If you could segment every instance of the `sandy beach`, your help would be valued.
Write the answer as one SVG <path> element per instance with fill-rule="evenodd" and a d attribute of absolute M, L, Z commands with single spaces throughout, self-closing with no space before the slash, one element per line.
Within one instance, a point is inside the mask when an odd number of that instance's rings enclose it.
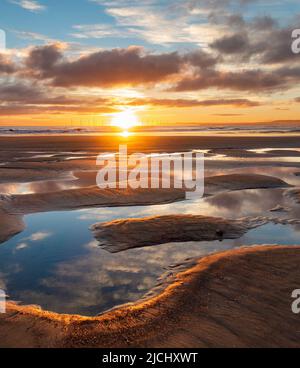
<path fill-rule="evenodd" d="M 200 351 L 190 353 L 188 348 L 300 348 L 300 73 L 300 1 L 211 0 L 207 1 L 183 0 L 80 0 L 76 1 L 34 0 L 5 0 L 1 2 L 0 51 L 0 353 L 2 348 L 58 348 L 71 365 L 83 353 L 86 364 L 95 350 L 93 365 L 162 365 L 169 363 L 202 365 L 203 356 Z M 19 355 L 23 364 L 61 363 L 62 357 L 46 350 L 24 349 L 24 355 L 33 351 L 33 358 L 10 352 L 8 360 Z M 132 348 L 154 348 L 152 358 L 143 350 Z M 158 348 L 165 348 L 171 355 L 158 353 Z M 124 352 L 111 353 L 116 348 L 127 348 Z M 175 352 L 177 348 L 185 349 L 181 355 Z"/>
<path fill-rule="evenodd" d="M 299 265 L 300 246 L 263 245 L 273 243 L 272 238 L 261 244 L 253 243 L 251 247 L 244 247 L 243 240 L 235 247 L 229 246 L 228 240 L 246 239 L 248 232 L 268 226 L 294 226 L 296 232 L 299 224 L 297 177 L 299 139 L 292 137 L 175 137 L 171 139 L 164 137 L 144 137 L 138 140 L 128 140 L 129 152 L 174 152 L 194 149 L 206 151 L 204 203 L 190 203 L 195 214 L 187 213 L 159 214 L 159 208 L 188 205 L 184 189 L 99 189 L 95 184 L 97 169 L 95 158 L 101 152 L 113 152 L 124 138 L 114 138 L 109 141 L 95 136 L 67 136 L 41 137 L 0 137 L 1 149 L 0 183 L 1 187 L 0 208 L 0 248 L 4 249 L 12 244 L 18 253 L 30 248 L 28 242 L 42 240 L 48 233 L 41 230 L 48 224 L 43 224 L 40 232 L 22 238 L 22 233 L 27 231 L 27 216 L 73 211 L 97 210 L 99 214 L 104 213 L 102 221 L 95 221 L 86 228 L 94 248 L 113 254 L 120 254 L 136 248 L 155 250 L 161 244 L 178 244 L 188 257 L 190 244 L 220 244 L 229 250 L 213 252 L 214 248 L 200 257 L 191 256 L 187 261 L 182 260 L 171 268 L 167 278 L 162 277 L 155 287 L 153 283 L 145 289 L 144 296 L 122 306 L 114 305 L 112 310 L 102 312 L 100 316 L 58 313 L 46 307 L 25 305 L 35 304 L 38 293 L 33 299 L 27 291 L 26 300 L 9 298 L 7 313 L 0 316 L 0 347 L 299 347 L 299 324 L 297 316 L 291 312 L 291 293 L 300 283 Z M 251 193 L 258 193 L 266 198 L 265 193 L 277 193 L 265 212 L 239 217 L 239 212 L 228 212 L 228 216 L 222 217 L 222 208 L 229 208 L 236 201 L 235 196 L 246 198 Z M 105 221 L 105 214 L 110 208 L 114 211 L 126 211 L 130 218 L 116 212 L 116 218 Z M 155 216 L 143 216 L 143 209 L 153 209 Z M 213 214 L 208 211 L 208 203 L 215 206 Z M 141 213 L 137 219 L 133 216 L 138 208 Z M 18 233 L 21 240 L 15 244 L 14 239 Z M 254 150 L 274 148 L 263 153 Z M 254 201 L 256 205 L 259 209 L 260 201 Z M 225 198 L 232 195 L 230 202 Z"/>

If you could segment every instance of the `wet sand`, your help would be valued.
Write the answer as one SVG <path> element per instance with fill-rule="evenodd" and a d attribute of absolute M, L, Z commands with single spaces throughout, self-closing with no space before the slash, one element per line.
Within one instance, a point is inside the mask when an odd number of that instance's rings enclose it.
<path fill-rule="evenodd" d="M 25 225 L 21 216 L 10 214 L 5 211 L 2 210 L 4 209 L 0 209 L 0 244 L 15 235 L 24 230 L 25 226 Z"/>
<path fill-rule="evenodd" d="M 292 199 L 298 204 L 300 204 L 300 189 L 296 188 L 298 189 L 291 189 L 286 191 L 285 194 L 288 197 Z"/>
<path fill-rule="evenodd" d="M 196 261 L 189 269 L 174 276 L 174 280 L 161 289 L 158 295 L 154 295 L 133 305 L 124 306 L 95 318 L 57 314 L 44 311 L 37 307 L 20 306 L 11 302 L 8 305 L 8 313 L 0 316 L 0 347 L 276 347 L 299 347 L 299 317 L 291 313 L 291 292 L 300 286 L 300 247 L 255 247 L 238 249 L 206 257 Z M 219 154 L 223 152 L 234 157 L 263 157 L 259 154 L 242 150 L 271 147 L 275 149 L 268 156 L 279 157 L 281 153 L 274 148 L 299 148 L 299 137 L 238 137 L 210 136 L 200 137 L 142 137 L 131 139 L 90 136 L 53 136 L 49 137 L 0 137 L 1 150 L 0 161 L 0 183 L 25 183 L 33 181 L 71 178 L 74 171 L 93 177 L 89 170 L 96 170 L 94 154 L 117 151 L 120 143 L 129 145 L 129 152 L 174 152 L 195 149 L 207 149 Z M 144 205 L 167 203 L 185 199 L 184 190 L 101 190 L 94 186 L 84 185 L 76 189 L 17 195 L 0 195 L 0 243 L 24 229 L 23 216 L 30 213 L 74 209 L 88 207 Z M 219 192 L 259 188 L 289 188 L 288 184 L 278 178 L 254 174 L 213 175 L 207 178 L 207 195 L 213 195 Z M 223 238 L 228 231 L 237 235 L 248 230 L 243 225 L 221 219 L 217 221 L 209 219 L 204 227 L 190 229 L 180 241 L 190 239 L 199 231 L 210 238 Z M 161 222 L 154 241 L 146 220 L 145 236 L 143 240 L 130 237 L 119 244 L 125 249 L 132 247 L 157 244 L 157 237 L 162 241 L 168 241 L 176 226 L 182 231 L 182 217 L 179 222 L 170 221 L 169 232 L 164 231 L 167 222 Z M 208 168 L 235 168 L 251 166 L 265 165 L 265 163 L 225 162 L 209 161 Z M 287 195 L 300 203 L 299 189 L 287 189 Z M 278 163 L 278 165 L 300 167 L 300 163 Z M 57 156 L 40 158 L 35 156 L 40 154 Z M 69 155 L 78 156 L 75 160 L 68 160 Z M 132 232 L 137 231 L 134 225 Z M 106 246 L 111 247 L 109 240 Z M 189 227 L 190 223 L 183 222 Z"/>
<path fill-rule="evenodd" d="M 14 155 L 25 150 L 32 151 L 46 151 L 56 153 L 70 151 L 94 151 L 98 154 L 100 152 L 113 151 L 118 150 L 119 144 L 127 144 L 129 148 L 129 152 L 133 151 L 143 153 L 155 151 L 160 152 L 177 152 L 178 150 L 205 149 L 222 149 L 226 148 L 247 149 L 264 148 L 268 147 L 275 148 L 299 148 L 299 136 L 280 135 L 243 136 L 209 135 L 201 136 L 140 136 L 136 140 L 134 136 L 126 138 L 122 137 L 109 137 L 109 139 L 105 136 L 42 136 L 35 137 L 31 136 L 13 137 L 0 137 L 0 143 L 2 151 L 11 151 Z"/>
<path fill-rule="evenodd" d="M 0 346 L 5 347 L 171 347 L 300 347 L 299 338 L 300 322 L 298 316 L 291 311 L 291 292 L 300 286 L 300 247 L 269 247 L 245 247 L 205 257 L 197 261 L 193 267 L 178 274 L 170 285 L 158 295 L 133 305 L 127 305 L 94 318 L 71 315 L 61 315 L 43 311 L 36 307 L 24 307 L 9 303 L 7 313 L 0 316 Z"/>
<path fill-rule="evenodd" d="M 4 195 L 0 196 L 0 219 L 2 219 L 2 224 L 0 224 L 0 242 L 3 242 L 24 229 L 24 225 L 22 220 L 22 216 L 33 213 L 66 210 L 71 210 L 89 207 L 104 207 L 141 206 L 152 205 L 169 203 L 185 199 L 185 191 L 182 189 L 119 189 L 100 189 L 96 186 L 90 186 L 81 188 L 50 192 L 16 195 Z M 223 175 L 207 178 L 206 183 L 206 187 L 207 195 L 211 195 L 221 191 L 224 191 L 259 188 L 285 188 L 290 186 L 280 179 L 268 176 L 253 174 L 236 174 L 234 175 Z"/>
<path fill-rule="evenodd" d="M 291 186 L 279 178 L 264 175 L 252 174 L 231 174 L 229 175 L 221 175 L 210 177 L 205 178 L 205 194 L 215 194 L 221 191 L 230 191 L 250 189 L 278 188 L 285 188 Z"/>
<path fill-rule="evenodd" d="M 231 239 L 239 238 L 249 230 L 266 223 L 265 221 L 248 219 L 240 220 L 227 220 L 219 218 L 191 215 L 169 215 L 167 216 L 156 216 L 145 218 L 117 220 L 105 223 L 95 224 L 91 229 L 95 238 L 98 240 L 100 246 L 112 253 L 115 253 L 129 249 L 175 242 L 204 241 Z"/>

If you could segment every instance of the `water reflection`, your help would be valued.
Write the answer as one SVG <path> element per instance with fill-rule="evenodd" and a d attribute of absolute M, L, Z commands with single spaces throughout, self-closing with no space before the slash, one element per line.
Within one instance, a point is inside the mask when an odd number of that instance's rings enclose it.
<path fill-rule="evenodd" d="M 52 180 L 38 181 L 26 183 L 20 183 L 0 184 L 0 194 L 22 194 L 43 193 L 60 191 L 70 189 L 74 189 L 89 186 L 96 185 L 96 171 L 75 171 L 73 174 L 74 179 L 62 180 Z"/>
<path fill-rule="evenodd" d="M 220 194 L 214 197 L 157 206 L 89 209 L 77 211 L 45 213 L 26 216 L 27 227 L 25 231 L 0 246 L 0 285 L 4 286 L 11 299 L 18 300 L 28 304 L 33 303 L 54 311 L 66 313 L 78 313 L 88 315 L 94 315 L 120 304 L 137 300 L 154 286 L 157 279 L 169 265 L 183 262 L 188 257 L 199 257 L 208 253 L 249 244 L 299 244 L 299 227 L 268 224 L 250 232 L 240 239 L 217 242 L 197 242 L 166 244 L 111 254 L 97 246 L 88 227 L 98 221 L 107 221 L 124 217 L 140 217 L 159 214 L 190 213 L 236 218 L 251 215 L 271 215 L 269 210 L 279 204 L 291 205 L 288 199 L 284 198 L 280 189 L 274 190 L 252 190 Z M 292 208 L 292 212 L 275 215 L 294 216 L 297 208 Z"/>
<path fill-rule="evenodd" d="M 254 173 L 275 176 L 280 178 L 293 185 L 300 185 L 300 177 L 295 176 L 294 173 L 299 170 L 299 166 L 300 158 L 292 155 L 285 157 L 279 155 L 272 157 L 234 157 L 224 154 L 215 154 L 207 150 L 198 149 L 190 152 L 205 154 L 205 175 L 208 176 L 237 173 L 237 166 L 239 173 Z M 85 170 L 81 171 L 77 170 L 72 171 L 73 166 L 69 166 L 70 174 L 71 179 L 38 181 L 24 183 L 6 183 L 0 184 L 0 194 L 26 194 L 51 192 L 84 187 L 96 184 L 97 167 L 95 164 L 95 170 Z M 52 160 L 53 158 L 65 161 L 72 161 L 80 159 L 90 159 L 92 163 L 96 161 L 96 157 L 95 153 L 83 152 L 64 152 L 57 154 L 36 154 L 25 158 L 24 161 L 38 160 L 45 161 L 47 157 Z M 262 155 L 275 149 L 267 149 L 248 150 Z M 188 152 L 176 152 L 170 154 L 174 160 L 180 160 L 182 154 Z M 154 154 L 144 155 L 149 159 L 154 156 L 164 157 L 164 154 L 158 153 Z M 289 166 L 295 164 L 295 168 L 291 167 L 281 167 L 276 166 L 276 162 L 280 165 L 285 164 Z M 174 176 L 180 176 L 181 172 L 174 171 Z M 291 149 L 296 153 L 299 155 L 300 149 Z M 285 149 L 277 149 L 278 152 L 283 151 L 288 151 Z"/>
<path fill-rule="evenodd" d="M 78 211 L 44 213 L 26 216 L 26 230 L 0 246 L 0 288 L 5 290 L 11 299 L 21 301 L 26 304 L 37 304 L 46 309 L 64 313 L 76 313 L 88 315 L 94 315 L 120 304 L 137 300 L 154 286 L 158 277 L 172 264 L 181 263 L 188 257 L 199 257 L 209 253 L 245 245 L 264 244 L 280 244 L 293 245 L 299 243 L 300 226 L 288 226 L 269 224 L 251 231 L 239 239 L 220 242 L 196 242 L 169 244 L 130 250 L 112 255 L 98 246 L 89 229 L 92 224 L 122 218 L 144 217 L 153 215 L 182 214 L 196 214 L 229 218 L 239 218 L 247 216 L 275 216 L 283 218 L 300 218 L 300 206 L 295 206 L 292 200 L 284 196 L 282 189 L 269 189 L 267 190 L 251 190 L 223 193 L 210 197 L 156 206 L 86 209 Z M 206 176 L 236 173 L 269 175 L 280 178 L 291 184 L 300 186 L 300 177 L 295 176 L 296 167 L 278 167 L 268 164 L 257 167 L 242 167 L 243 164 L 262 162 L 267 158 L 230 158 L 224 155 L 209 155 L 206 150 L 207 159 Z M 18 184 L 0 184 L 0 193 L 17 194 L 49 192 L 95 185 L 96 171 L 75 171 L 73 180 L 48 181 Z M 289 208 L 288 212 L 269 212 L 278 206 Z M 300 158 L 283 157 L 284 162 L 295 162 Z M 32 159 L 46 159 L 38 153 L 33 153 Z M 65 153 L 64 160 L 75 156 L 71 153 Z M 224 169 L 225 163 L 230 161 L 234 164 Z M 86 157 L 87 152 L 77 152 L 77 154 Z M 278 157 L 271 157 L 269 161 L 278 161 Z"/>

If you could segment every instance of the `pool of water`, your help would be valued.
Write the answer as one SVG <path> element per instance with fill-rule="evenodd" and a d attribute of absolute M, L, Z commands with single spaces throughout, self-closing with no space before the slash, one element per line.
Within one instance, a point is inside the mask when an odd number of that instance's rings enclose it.
<path fill-rule="evenodd" d="M 76 171 L 68 173 L 68 178 L 64 179 L 58 179 L 28 182 L 26 183 L 0 183 L 0 194 L 5 194 L 14 195 L 21 194 L 44 193 L 60 191 L 65 190 L 76 189 L 78 188 L 96 185 L 96 171 Z"/>
<path fill-rule="evenodd" d="M 209 242 L 195 242 L 164 244 L 145 248 L 128 250 L 117 254 L 112 254 L 100 248 L 88 228 L 96 222 L 109 221 L 117 218 L 138 217 L 177 213 L 190 213 L 233 218 L 263 215 L 272 216 L 269 210 L 277 205 L 291 205 L 288 199 L 284 198 L 281 189 L 273 190 L 253 190 L 219 194 L 210 198 L 156 206 L 88 209 L 74 211 L 50 212 L 25 216 L 26 230 L 0 245 L 0 288 L 5 289 L 10 298 L 26 304 L 37 304 L 48 310 L 64 313 L 71 313 L 87 315 L 94 315 L 121 304 L 138 300 L 156 285 L 157 280 L 171 264 L 182 263 L 186 258 L 202 256 L 209 253 L 245 245 L 266 244 L 281 244 L 292 245 L 299 244 L 300 236 L 300 227 L 269 224 L 251 231 L 240 239 Z M 285 217 L 299 216 L 297 209 L 292 206 L 290 213 L 276 213 L 276 216 Z"/>

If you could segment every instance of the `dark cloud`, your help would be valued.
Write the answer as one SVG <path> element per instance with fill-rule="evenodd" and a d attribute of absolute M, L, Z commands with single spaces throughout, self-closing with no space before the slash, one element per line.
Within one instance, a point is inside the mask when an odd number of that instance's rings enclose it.
<path fill-rule="evenodd" d="M 242 21 L 242 19 L 236 18 L 235 23 L 232 24 L 231 29 L 233 29 L 234 33 L 224 35 L 210 44 L 211 48 L 219 53 L 223 56 L 231 56 L 230 61 L 234 62 L 249 61 L 252 59 L 259 64 L 277 64 L 289 62 L 298 61 L 298 56 L 293 53 L 291 49 L 291 37 L 292 29 L 297 28 L 297 26 L 285 28 L 281 28 L 276 20 L 269 16 L 257 17 L 248 22 Z M 222 24 L 224 23 L 229 25 L 230 19 L 226 17 Z M 237 27 L 233 25 L 240 23 Z"/>
<path fill-rule="evenodd" d="M 119 112 L 120 110 L 116 108 L 107 106 L 84 105 L 80 106 L 48 106 L 28 105 L 24 105 L 16 103 L 8 103 L 10 104 L 0 105 L 0 116 L 14 116 L 23 115 L 46 114 L 66 114 L 70 113 L 75 114 L 91 114 L 112 113 Z"/>
<path fill-rule="evenodd" d="M 54 44 L 33 48 L 25 62 L 27 69 L 34 75 L 39 76 L 43 78 L 51 77 L 51 74 L 54 66 L 63 56 L 62 51 L 59 44 Z"/>
<path fill-rule="evenodd" d="M 231 14 L 227 16 L 227 24 L 231 26 L 232 27 L 237 27 L 241 28 L 245 26 L 246 23 L 242 15 L 238 14 Z"/>
<path fill-rule="evenodd" d="M 64 58 L 61 50 L 55 45 L 50 45 L 33 49 L 26 60 L 27 74 L 32 76 L 50 80 L 52 85 L 64 87 L 78 86 L 99 87 L 104 88 L 121 85 L 135 85 L 160 82 L 179 74 L 186 64 L 198 68 L 207 68 L 217 64 L 217 59 L 202 51 L 195 51 L 182 55 L 176 52 L 161 54 L 147 54 L 141 47 L 130 47 L 126 49 L 116 49 L 105 51 L 101 51 L 87 55 L 76 60 L 68 60 Z"/>
<path fill-rule="evenodd" d="M 201 107 L 220 106 L 225 105 L 239 107 L 255 107 L 260 105 L 260 103 L 256 101 L 252 101 L 247 99 L 224 99 L 208 99 L 204 100 L 188 99 L 135 99 L 127 104 L 133 106 L 148 105 L 166 107 L 180 108 L 197 107 Z"/>
<path fill-rule="evenodd" d="M 228 89 L 239 91 L 248 91 L 265 92 L 274 90 L 286 84 L 288 78 L 281 78 L 276 72 L 272 73 L 261 70 L 244 70 L 236 72 L 224 72 L 213 70 L 208 73 L 203 73 L 191 78 L 184 78 L 173 88 L 171 90 L 179 92 L 180 91 L 187 91 L 200 90 L 209 88 Z"/>
<path fill-rule="evenodd" d="M 0 54 L 0 75 L 3 74 L 11 74 L 15 72 L 16 70 L 16 68 L 12 61 L 6 56 L 2 54 Z"/>
<path fill-rule="evenodd" d="M 33 49 L 25 61 L 26 68 L 25 75 L 29 75 L 39 81 L 43 80 L 53 86 L 66 88 L 73 87 L 96 87 L 105 88 L 123 86 L 133 86 L 168 82 L 176 84 L 169 91 L 191 91 L 211 88 L 226 89 L 240 91 L 271 92 L 280 88 L 290 88 L 300 77 L 300 69 L 296 67 L 289 67 L 283 66 L 272 72 L 263 69 L 245 69 L 238 71 L 220 71 L 221 59 L 201 50 L 181 54 L 177 52 L 158 54 L 145 53 L 141 47 L 131 47 L 124 49 L 116 49 L 96 52 L 73 60 L 66 59 L 62 50 L 58 45 L 49 45 Z M 257 54 L 264 48 L 264 52 L 261 56 L 266 62 L 271 63 L 279 62 L 280 57 L 283 61 L 288 55 L 278 44 L 274 46 L 273 54 L 266 46 L 256 44 L 252 45 L 247 34 L 226 36 L 214 42 L 211 46 L 221 54 L 234 55 L 237 60 L 239 55 Z M 284 31 L 285 36 L 282 35 L 281 44 L 287 35 Z"/>
<path fill-rule="evenodd" d="M 66 87 L 75 86 L 108 87 L 119 85 L 134 85 L 160 81 L 180 71 L 180 56 L 176 53 L 156 55 L 144 55 L 142 49 L 137 47 L 131 47 L 127 49 L 116 49 L 108 51 L 101 51 L 85 56 L 73 61 L 64 60 L 62 53 L 58 50 L 53 47 L 42 47 L 31 52 L 26 63 L 30 70 L 34 74 L 38 73 L 41 77 L 51 79 L 54 85 Z"/>
<path fill-rule="evenodd" d="M 87 96 L 79 98 L 68 97 L 60 94 L 53 87 L 50 93 L 48 88 L 42 85 L 23 83 L 19 81 L 14 83 L 3 83 L 0 87 L 0 116 L 18 115 L 41 114 L 80 113 L 80 114 L 109 113 L 119 111 L 119 110 L 113 107 L 111 102 L 109 99 L 101 98 L 96 98 L 92 96 Z"/>
<path fill-rule="evenodd" d="M 20 82 L 15 82 L 13 83 L 5 83 L 0 85 L 0 98 L 2 102 L 5 101 L 22 101 L 35 99 L 41 95 L 41 92 L 32 86 L 27 85 Z"/>
<path fill-rule="evenodd" d="M 186 64 L 203 69 L 214 67 L 219 61 L 220 63 L 220 58 L 216 57 L 213 56 L 201 50 L 197 50 L 197 51 L 187 53 L 181 57 L 181 64 Z"/>
<path fill-rule="evenodd" d="M 257 17 L 253 20 L 252 25 L 255 30 L 262 31 L 269 30 L 275 28 L 277 25 L 278 27 L 278 22 L 276 20 L 269 16 L 263 16 L 261 17 Z"/>
<path fill-rule="evenodd" d="M 55 105 L 78 104 L 80 100 L 72 98 L 67 97 L 62 95 L 55 95 L 53 92 L 49 93 L 48 88 L 44 86 L 40 86 L 37 84 L 31 84 L 19 81 L 16 82 L 4 83 L 0 86 L 0 98 L 1 102 L 11 102 L 27 104 L 44 105 Z"/>
<path fill-rule="evenodd" d="M 212 48 L 217 50 L 218 52 L 228 54 L 243 53 L 247 52 L 250 46 L 249 40 L 247 35 L 245 34 L 233 34 L 235 35 L 225 36 L 215 41 L 210 45 Z"/>
<path fill-rule="evenodd" d="M 283 29 L 274 31 L 270 32 L 270 33 L 265 41 L 264 48 L 262 55 L 261 61 L 262 63 L 273 64 L 288 62 L 288 63 L 299 60 L 299 55 L 294 54 L 291 49 L 292 38 L 291 40 L 292 29 Z"/>

